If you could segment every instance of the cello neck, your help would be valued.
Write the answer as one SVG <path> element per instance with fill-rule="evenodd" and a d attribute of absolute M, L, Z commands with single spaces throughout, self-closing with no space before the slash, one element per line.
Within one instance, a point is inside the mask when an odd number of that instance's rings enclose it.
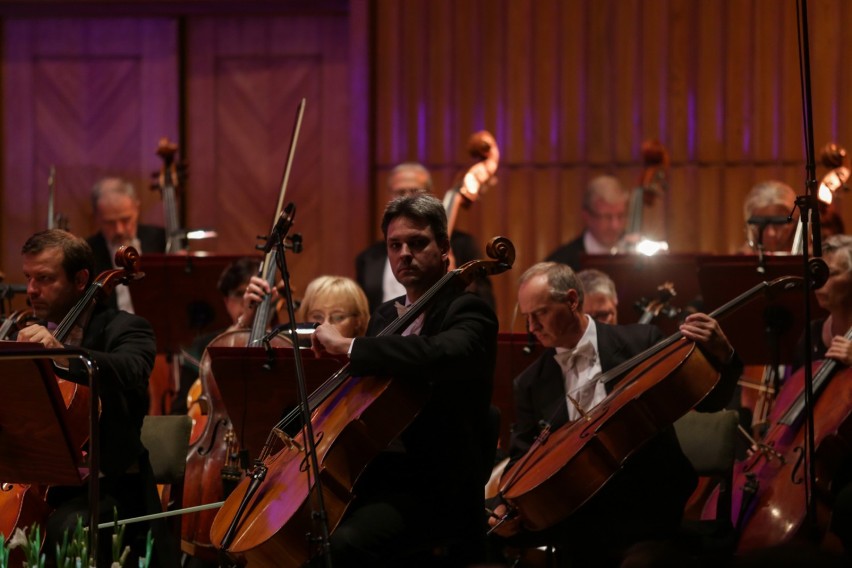
<path fill-rule="evenodd" d="M 165 223 L 167 235 L 166 253 L 174 253 L 183 250 L 183 237 L 179 221 L 178 207 L 175 188 L 173 184 L 168 183 L 162 188 Z"/>
<path fill-rule="evenodd" d="M 272 309 L 271 294 L 267 294 L 263 299 L 258 306 L 253 320 L 248 342 L 249 347 L 259 346 L 259 342 L 264 338 L 272 313 Z M 272 290 L 275 285 L 275 278 L 277 266 L 275 261 L 276 255 L 274 250 L 267 254 L 260 269 L 259 276 L 265 280 Z"/>
<path fill-rule="evenodd" d="M 814 397 L 818 396 L 824 389 L 828 383 L 829 379 L 839 370 L 840 363 L 833 359 L 825 359 L 821 364 L 819 368 L 813 376 L 813 393 Z M 803 415 L 805 408 L 805 394 L 803 390 L 790 407 L 778 421 L 784 424 L 789 425 L 795 424 Z M 845 340 L 852 340 L 852 327 L 844 335 Z"/>

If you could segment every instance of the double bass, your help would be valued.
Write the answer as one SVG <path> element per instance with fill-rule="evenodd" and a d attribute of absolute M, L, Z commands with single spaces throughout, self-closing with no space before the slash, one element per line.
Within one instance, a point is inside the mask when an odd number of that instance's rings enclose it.
<path fill-rule="evenodd" d="M 315 532 L 312 509 L 320 498 L 312 471 L 307 465 L 304 449 L 307 444 L 302 432 L 291 438 L 283 434 L 286 417 L 270 433 L 265 452 L 260 457 L 249 478 L 243 480 L 221 509 L 211 529 L 212 542 L 230 554 L 242 556 L 252 566 L 298 566 L 309 560 L 314 546 L 306 535 Z M 321 500 L 326 503 L 328 527 L 333 531 L 354 497 L 352 488 L 368 463 L 408 426 L 424 403 L 428 395 L 424 384 L 417 381 L 395 380 L 387 377 L 351 376 L 347 366 L 336 373 L 309 397 L 309 406 L 322 484 Z M 514 248 L 507 239 L 498 238 L 489 243 L 488 252 L 493 261 L 472 261 L 446 274 L 405 312 L 378 335 L 383 336 L 401 333 L 445 291 L 464 288 L 473 278 L 486 274 L 497 274 L 510 268 L 514 261 Z"/>

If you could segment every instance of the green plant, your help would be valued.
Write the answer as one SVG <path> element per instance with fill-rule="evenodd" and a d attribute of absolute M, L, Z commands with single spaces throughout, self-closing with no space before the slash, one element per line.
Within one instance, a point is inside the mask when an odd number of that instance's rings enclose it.
<path fill-rule="evenodd" d="M 36 524 L 27 528 L 17 528 L 7 544 L 4 534 L 0 533 L 0 568 L 9 568 L 9 557 L 12 549 L 21 548 L 24 555 L 23 566 L 27 568 L 44 568 L 46 560 L 45 554 L 40 552 L 42 539 L 40 526 Z M 56 545 L 56 568 L 95 568 L 96 557 L 90 555 L 88 535 L 88 528 L 83 526 L 82 518 L 78 517 L 73 534 L 70 538 L 67 530 L 63 535 L 62 543 Z M 121 547 L 124 536 L 124 526 L 117 525 L 117 512 L 113 511 L 116 517 L 111 543 L 112 553 L 112 568 L 123 568 L 131 551 L 129 546 Z M 154 540 L 149 529 L 146 540 L 146 555 L 139 559 L 139 568 L 150 567 Z"/>

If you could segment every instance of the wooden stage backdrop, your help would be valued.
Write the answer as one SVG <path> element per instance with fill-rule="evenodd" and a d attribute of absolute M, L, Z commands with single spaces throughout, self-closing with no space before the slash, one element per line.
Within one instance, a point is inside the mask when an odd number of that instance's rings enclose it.
<path fill-rule="evenodd" d="M 421 160 L 433 171 L 439 196 L 468 164 L 463 145 L 471 132 L 485 127 L 494 133 L 502 150 L 498 185 L 458 221 L 483 244 L 490 235 L 508 235 L 518 247 L 517 270 L 494 280 L 502 329 L 509 330 L 517 275 L 580 230 L 579 195 L 590 176 L 609 172 L 633 187 L 641 170 L 640 142 L 656 136 L 669 148 L 672 160 L 666 206 L 669 240 L 675 252 L 728 253 L 744 240 L 742 201 L 753 182 L 769 178 L 783 179 L 800 192 L 804 186 L 803 128 L 797 53 L 795 0 L 357 0 L 224 1 L 0 0 L 2 35 L 2 175 L 0 179 L 0 266 L 10 282 L 20 282 L 19 249 L 24 237 L 46 225 L 48 169 L 56 165 L 58 210 L 69 216 L 71 230 L 87 236 L 93 229 L 87 192 L 97 177 L 112 172 L 132 178 L 142 190 L 144 222 L 162 223 L 160 197 L 147 189 L 148 175 L 159 167 L 154 151 L 161 135 L 177 139 L 191 167 L 182 198 L 184 225 L 216 229 L 220 236 L 204 248 L 223 254 L 246 254 L 271 223 L 296 105 L 303 96 L 309 103 L 286 200 L 297 203 L 296 229 L 304 234 L 305 252 L 290 259 L 297 288 L 323 273 L 354 275 L 355 254 L 378 236 L 378 219 L 386 198 L 384 184 L 388 170 L 402 160 Z M 845 72 L 844 41 L 852 16 L 852 4 L 843 0 L 813 0 L 809 3 L 815 143 L 852 144 L 851 74 Z"/>

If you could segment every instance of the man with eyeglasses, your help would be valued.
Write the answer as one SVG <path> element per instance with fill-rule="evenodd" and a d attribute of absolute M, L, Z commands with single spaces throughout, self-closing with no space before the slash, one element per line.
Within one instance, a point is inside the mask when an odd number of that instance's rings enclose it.
<path fill-rule="evenodd" d="M 580 269 L 580 255 L 585 254 L 611 254 L 620 242 L 626 229 L 629 194 L 615 177 L 606 175 L 593 178 L 589 183 L 583 195 L 581 215 L 585 227 L 583 233 L 573 240 L 557 249 L 547 257 L 547 261 L 559 262 L 570 266 L 576 271 Z"/>

